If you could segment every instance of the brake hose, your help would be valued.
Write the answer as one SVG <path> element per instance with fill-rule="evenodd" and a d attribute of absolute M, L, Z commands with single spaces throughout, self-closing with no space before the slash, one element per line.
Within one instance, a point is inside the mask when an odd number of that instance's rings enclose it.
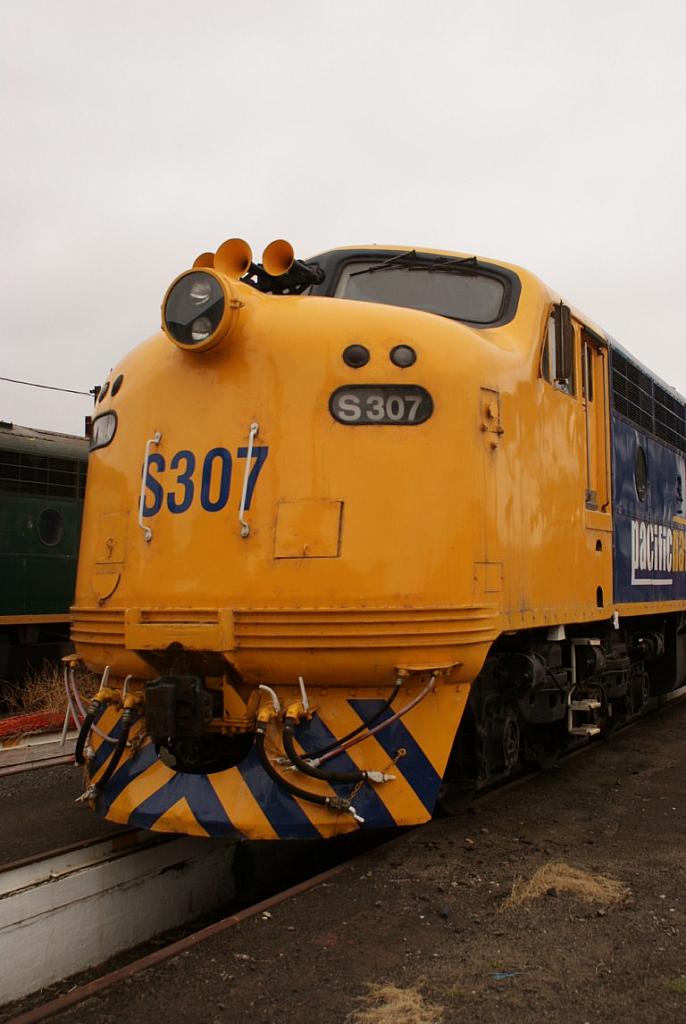
<path fill-rule="evenodd" d="M 132 708 L 125 708 L 122 714 L 121 720 L 122 730 L 116 746 L 112 754 L 105 770 L 103 774 L 96 784 L 97 791 L 104 789 L 118 766 L 127 744 L 129 733 L 133 722 L 134 712 Z"/>
<path fill-rule="evenodd" d="M 103 702 L 99 701 L 95 698 L 89 704 L 88 711 L 81 726 L 75 747 L 74 757 L 75 763 L 80 765 L 84 763 L 84 751 L 86 742 L 96 715 Z"/>
<path fill-rule="evenodd" d="M 360 725 L 344 736 L 317 750 L 308 753 L 308 758 L 313 759 L 318 758 L 353 738 L 376 723 L 379 719 L 392 705 L 400 689 L 404 677 L 400 675 L 397 680 L 391 693 L 378 710 L 367 721 L 363 721 Z"/>
<path fill-rule="evenodd" d="M 434 673 L 425 687 L 419 694 L 398 711 L 374 727 L 369 729 L 366 735 L 339 742 L 338 746 L 321 757 L 320 762 L 325 762 L 337 756 L 350 747 L 375 735 L 400 719 L 424 699 L 434 688 L 436 680 L 436 674 Z"/>
<path fill-rule="evenodd" d="M 264 746 L 266 729 L 266 723 L 259 722 L 256 727 L 255 742 L 258 757 L 262 766 L 272 780 L 291 795 L 299 798 L 305 801 L 329 807 L 333 810 L 345 810 L 350 812 L 358 821 L 362 821 L 352 807 L 349 799 L 336 796 L 330 797 L 309 792 L 291 784 L 276 771 L 269 760 Z"/>
<path fill-rule="evenodd" d="M 368 773 L 360 769 L 346 772 L 340 771 L 324 771 L 314 767 L 297 754 L 294 743 L 294 730 L 298 720 L 294 718 L 286 718 L 283 727 L 283 740 L 284 750 L 291 763 L 297 767 L 299 771 L 321 781 L 332 783 L 355 783 L 365 781 Z M 307 757 L 313 756 L 307 753 Z"/>
<path fill-rule="evenodd" d="M 69 668 L 69 682 L 67 682 L 66 673 L 67 671 L 65 667 L 65 686 L 67 689 L 67 699 L 71 709 L 72 705 L 72 697 L 75 702 L 75 706 L 81 718 L 85 718 L 86 715 L 78 686 L 75 679 L 73 666 Z M 104 732 L 96 725 L 92 723 L 91 731 L 104 740 L 116 745 L 117 738 Z M 78 717 L 73 715 L 75 723 L 78 725 Z"/>

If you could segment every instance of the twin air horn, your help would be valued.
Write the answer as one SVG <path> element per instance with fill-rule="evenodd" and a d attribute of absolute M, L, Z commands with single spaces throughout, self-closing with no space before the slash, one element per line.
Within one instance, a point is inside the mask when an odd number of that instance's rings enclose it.
<path fill-rule="evenodd" d="M 318 265 L 305 263 L 296 259 L 293 246 L 287 240 L 277 239 L 268 244 L 264 250 L 261 264 L 253 263 L 251 246 L 241 238 L 232 238 L 222 243 L 215 253 L 203 253 L 194 261 L 193 268 L 212 268 L 227 277 L 236 280 L 242 279 L 262 292 L 277 294 L 298 294 L 311 285 L 321 283 L 324 279 L 324 271 Z"/>
<path fill-rule="evenodd" d="M 162 328 L 169 339 L 183 351 L 204 352 L 214 347 L 230 335 L 237 321 L 238 310 L 245 304 L 232 287 L 232 282 L 240 282 L 264 293 L 297 295 L 306 288 L 324 281 L 324 270 L 316 264 L 309 264 L 295 259 L 293 247 L 285 240 L 275 240 L 264 249 L 261 264 L 253 264 L 251 247 L 243 239 L 233 238 L 224 242 L 215 253 L 203 253 L 195 261 L 192 269 L 179 276 L 168 289 L 162 304 Z"/>

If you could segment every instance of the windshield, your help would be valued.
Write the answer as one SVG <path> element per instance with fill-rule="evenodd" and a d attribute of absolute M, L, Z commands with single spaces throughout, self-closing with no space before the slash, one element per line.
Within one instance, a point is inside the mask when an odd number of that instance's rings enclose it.
<path fill-rule="evenodd" d="M 409 264 L 354 261 L 343 268 L 334 292 L 336 297 L 412 308 L 477 324 L 491 324 L 499 320 L 506 297 L 506 283 L 501 278 L 472 269 L 446 264 L 423 265 L 419 262 Z"/>

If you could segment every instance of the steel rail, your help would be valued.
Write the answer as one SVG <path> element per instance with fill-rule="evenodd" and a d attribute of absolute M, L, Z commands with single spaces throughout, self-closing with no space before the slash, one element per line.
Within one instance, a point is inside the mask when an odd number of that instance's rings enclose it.
<path fill-rule="evenodd" d="M 95 838 L 88 838 L 11 861 L 0 864 L 0 877 L 4 873 L 29 865 L 38 865 L 41 861 L 51 858 L 70 854 L 85 849 L 94 844 L 109 839 L 113 844 L 114 848 L 123 848 L 136 842 L 136 837 L 143 834 L 139 828 L 123 826 L 112 826 L 108 833 Z"/>
<path fill-rule="evenodd" d="M 42 730 L 35 732 L 24 732 L 0 737 L 0 777 L 34 769 L 62 764 L 73 763 L 73 755 L 77 733 L 72 730 L 63 737 L 63 730 L 49 731 Z"/>
<path fill-rule="evenodd" d="M 74 760 L 73 753 L 69 754 L 57 755 L 51 757 L 44 757 L 30 761 L 13 765 L 9 765 L 0 767 L 0 778 L 13 775 L 20 774 L 42 768 L 48 768 L 67 765 L 74 765 Z"/>
<path fill-rule="evenodd" d="M 0 944 L 3 950 L 3 1001 L 17 1001 L 80 971 L 106 962 L 113 956 L 194 919 L 233 897 L 233 877 L 229 866 L 236 842 L 128 830 L 0 867 Z"/>

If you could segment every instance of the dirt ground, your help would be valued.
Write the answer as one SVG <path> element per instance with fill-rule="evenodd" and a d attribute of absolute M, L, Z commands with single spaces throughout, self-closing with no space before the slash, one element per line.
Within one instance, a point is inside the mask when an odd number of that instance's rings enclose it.
<path fill-rule="evenodd" d="M 60 1022 L 137 1022 L 165 1017 L 176 1022 L 275 1024 L 431 1024 L 479 1020 L 479 1024 L 592 1024 L 624 1022 L 656 1024 L 686 1020 L 686 703 L 664 709 L 611 741 L 459 816 L 437 821 L 351 863 L 327 884 L 275 907 L 270 916 L 260 915 L 56 1018 Z"/>

